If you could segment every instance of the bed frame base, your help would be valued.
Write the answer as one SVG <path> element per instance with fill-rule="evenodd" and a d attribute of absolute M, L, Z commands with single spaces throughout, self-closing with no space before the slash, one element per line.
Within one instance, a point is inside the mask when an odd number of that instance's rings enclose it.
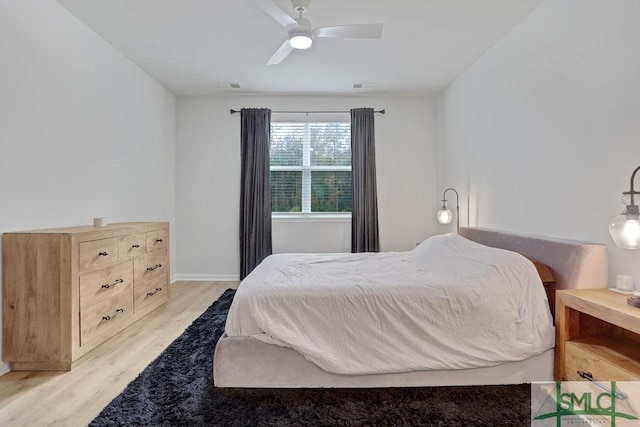
<path fill-rule="evenodd" d="M 343 375 L 330 373 L 323 370 L 292 349 L 265 343 L 250 337 L 228 337 L 224 334 L 216 346 L 214 369 L 215 387 L 264 388 L 358 388 L 439 386 L 487 384 L 518 384 L 536 381 L 553 381 L 553 349 L 523 361 L 509 362 L 498 366 L 458 370 L 424 371 L 389 374 L 365 375 Z"/>

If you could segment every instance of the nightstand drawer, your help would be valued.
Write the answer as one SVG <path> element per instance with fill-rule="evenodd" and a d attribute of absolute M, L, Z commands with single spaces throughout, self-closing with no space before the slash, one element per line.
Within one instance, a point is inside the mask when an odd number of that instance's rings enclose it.
<path fill-rule="evenodd" d="M 595 381 L 640 381 L 640 343 L 624 339 L 613 337 L 597 336 L 599 337 L 587 337 L 565 342 L 565 372 L 566 380 L 575 381 L 585 380 L 578 375 L 577 371 L 590 372 Z"/>

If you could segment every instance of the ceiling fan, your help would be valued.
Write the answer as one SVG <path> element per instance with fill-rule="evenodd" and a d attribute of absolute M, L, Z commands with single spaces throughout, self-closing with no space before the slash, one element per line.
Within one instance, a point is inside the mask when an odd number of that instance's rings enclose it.
<path fill-rule="evenodd" d="M 312 29 L 310 21 L 302 16 L 308 9 L 312 0 L 291 0 L 293 8 L 298 14 L 298 18 L 293 18 L 272 0 L 255 0 L 259 7 L 284 27 L 288 33 L 288 37 L 280 47 L 267 62 L 267 65 L 277 65 L 295 49 L 306 49 L 312 46 L 314 38 L 345 38 L 368 39 L 381 39 L 383 24 L 360 24 L 331 26 Z"/>

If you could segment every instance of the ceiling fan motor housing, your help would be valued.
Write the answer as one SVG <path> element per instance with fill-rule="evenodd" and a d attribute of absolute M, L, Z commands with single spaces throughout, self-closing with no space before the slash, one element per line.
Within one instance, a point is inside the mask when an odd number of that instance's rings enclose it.
<path fill-rule="evenodd" d="M 299 28 L 292 30 L 292 32 L 312 33 L 311 32 L 311 25 L 310 21 L 304 18 L 300 17 L 301 18 L 295 18 L 295 20 L 298 24 Z"/>

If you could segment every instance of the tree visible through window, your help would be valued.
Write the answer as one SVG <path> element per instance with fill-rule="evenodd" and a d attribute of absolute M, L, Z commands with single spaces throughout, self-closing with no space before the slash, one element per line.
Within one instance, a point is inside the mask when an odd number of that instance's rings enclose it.
<path fill-rule="evenodd" d="M 351 213 L 351 162 L 350 123 L 293 123 L 271 122 L 270 170 L 272 205 L 272 213 Z"/>

